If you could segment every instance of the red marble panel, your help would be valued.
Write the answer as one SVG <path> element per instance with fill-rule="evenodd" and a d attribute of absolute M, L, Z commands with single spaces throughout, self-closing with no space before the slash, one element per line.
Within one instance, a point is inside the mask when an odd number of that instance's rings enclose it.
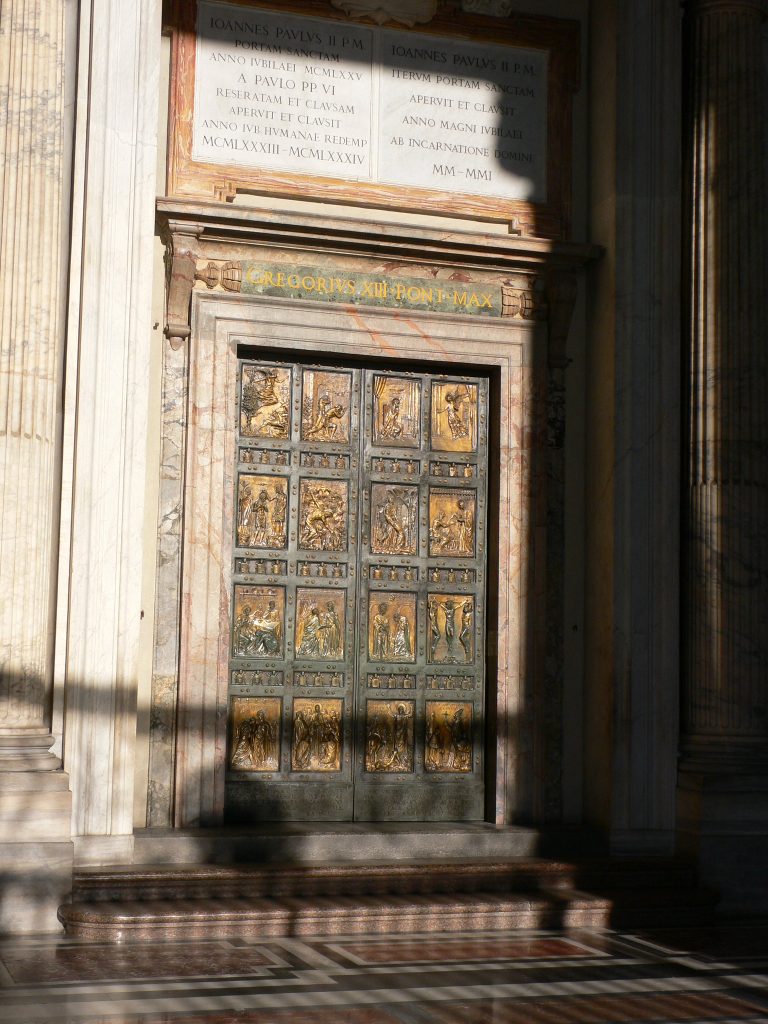
<path fill-rule="evenodd" d="M 756 1021 L 767 1019 L 758 1015 L 762 1008 L 747 1000 L 715 992 L 700 994 L 679 993 L 639 995 L 574 996 L 561 998 L 527 999 L 490 999 L 445 1003 L 431 1003 L 428 1008 L 430 1024 L 661 1024 L 696 1024 L 700 1022 L 747 1019 Z"/>
<path fill-rule="evenodd" d="M 111 979 L 180 978 L 199 976 L 247 975 L 259 966 L 276 966 L 276 962 L 258 949 L 251 947 L 237 949 L 220 946 L 174 946 L 143 945 L 132 947 L 106 947 L 86 946 L 4 952 L 1 959 L 17 984 L 87 981 L 101 981 Z"/>

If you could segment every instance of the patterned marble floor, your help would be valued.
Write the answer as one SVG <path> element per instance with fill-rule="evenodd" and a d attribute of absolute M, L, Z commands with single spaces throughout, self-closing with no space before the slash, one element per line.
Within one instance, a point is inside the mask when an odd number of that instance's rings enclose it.
<path fill-rule="evenodd" d="M 692 932 L 670 930 L 647 933 L 542 932 L 472 933 L 461 935 L 246 941 L 233 940 L 115 946 L 43 937 L 0 941 L 0 1024 L 308 1024 L 674 1024 L 681 1022 L 768 1024 L 768 925 L 744 924 Z"/>

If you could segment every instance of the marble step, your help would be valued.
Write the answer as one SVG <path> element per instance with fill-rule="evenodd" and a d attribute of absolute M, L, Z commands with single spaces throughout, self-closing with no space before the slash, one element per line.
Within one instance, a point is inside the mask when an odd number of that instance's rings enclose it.
<path fill-rule="evenodd" d="M 572 864 L 558 861 L 477 859 L 472 861 L 442 859 L 438 861 L 379 863 L 298 864 L 161 866 L 124 866 L 108 868 L 82 869 L 75 874 L 73 896 L 74 901 L 178 899 L 215 899 L 274 897 L 415 895 L 484 892 L 528 892 L 542 889 L 573 888 L 576 870 Z"/>
<path fill-rule="evenodd" d="M 194 899 L 73 902 L 59 908 L 59 918 L 69 936 L 95 941 L 120 942 L 158 940 L 380 934 L 401 934 L 413 932 L 446 933 L 465 931 L 523 929 L 607 928 L 610 922 L 611 901 L 573 890 L 557 889 L 533 894 L 492 893 L 365 896 L 321 896 L 239 899 Z"/>
<path fill-rule="evenodd" d="M 632 902 L 632 893 L 645 906 L 649 897 L 663 905 L 670 901 L 663 890 L 674 890 L 677 900 L 686 892 L 698 893 L 694 868 L 689 862 L 666 858 L 636 860 L 595 860 L 579 863 L 557 860 L 476 858 L 472 860 L 445 859 L 425 861 L 260 864 L 139 865 L 82 869 L 75 874 L 73 899 L 77 901 L 217 898 L 256 898 L 262 896 L 310 896 L 501 892 L 524 892 L 564 888 L 622 894 L 623 902 Z"/>

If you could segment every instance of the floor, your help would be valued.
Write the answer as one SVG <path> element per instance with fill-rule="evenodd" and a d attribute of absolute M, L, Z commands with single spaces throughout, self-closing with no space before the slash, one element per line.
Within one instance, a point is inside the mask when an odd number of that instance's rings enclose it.
<path fill-rule="evenodd" d="M 0 941 L 0 1024 L 267 1024 L 596 1024 L 684 1022 L 768 1022 L 768 924 L 764 922 L 687 931 L 674 929 L 629 933 L 474 932 L 461 935 L 247 941 L 231 940 L 114 946 L 45 936 Z"/>

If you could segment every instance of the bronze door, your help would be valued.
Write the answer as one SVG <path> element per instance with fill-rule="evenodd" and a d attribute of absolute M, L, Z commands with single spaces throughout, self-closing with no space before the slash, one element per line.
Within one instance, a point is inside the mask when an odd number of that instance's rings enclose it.
<path fill-rule="evenodd" d="M 240 361 L 230 666 L 227 813 L 229 821 L 290 820 L 480 820 L 484 812 L 485 551 L 488 383 L 485 378 L 244 359 Z"/>

